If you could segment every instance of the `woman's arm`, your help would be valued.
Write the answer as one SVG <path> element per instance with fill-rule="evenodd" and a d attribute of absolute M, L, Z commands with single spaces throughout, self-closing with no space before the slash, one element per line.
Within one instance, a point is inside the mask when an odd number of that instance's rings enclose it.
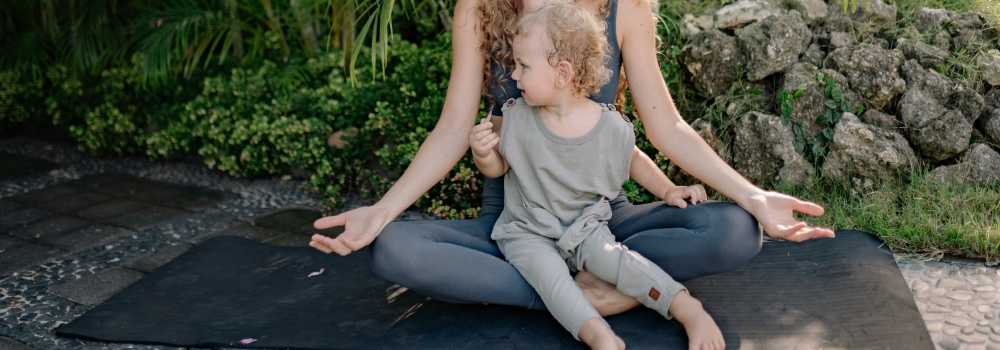
<path fill-rule="evenodd" d="M 803 240 L 819 237 L 833 237 L 833 232 L 828 229 L 808 227 L 806 223 L 795 220 L 792 214 L 796 211 L 811 215 L 822 215 L 823 208 L 813 203 L 805 202 L 783 194 L 765 191 L 755 186 L 724 162 L 680 116 L 673 102 L 662 76 L 652 72 L 659 72 L 655 44 L 656 29 L 654 20 L 647 0 L 621 0 L 619 4 L 618 25 L 625 72 L 629 79 L 629 89 L 648 136 L 654 146 L 683 169 L 738 203 L 756 217 L 769 235 L 792 240 Z"/>
<path fill-rule="evenodd" d="M 478 0 L 459 0 L 456 5 L 452 33 L 452 68 L 442 114 L 435 127 L 419 149 L 406 171 L 376 204 L 317 220 L 314 225 L 318 230 L 338 226 L 345 226 L 345 232 L 334 239 L 315 234 L 310 245 L 327 253 L 335 252 L 343 256 L 366 246 L 376 238 L 381 230 L 447 174 L 469 149 L 469 133 L 475 124 L 482 90 L 484 60 L 478 49 L 481 37 L 478 33 L 479 14 L 476 9 Z"/>

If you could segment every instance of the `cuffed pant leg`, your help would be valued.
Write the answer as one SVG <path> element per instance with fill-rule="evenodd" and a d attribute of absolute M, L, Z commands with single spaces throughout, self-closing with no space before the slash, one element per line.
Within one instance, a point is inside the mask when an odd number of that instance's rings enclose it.
<path fill-rule="evenodd" d="M 527 235 L 523 237 L 505 239 L 498 241 L 499 247 L 511 264 L 516 267 L 527 282 L 534 288 L 556 320 L 570 332 L 575 339 L 579 340 L 579 332 L 585 322 L 592 318 L 597 318 L 605 322 L 586 298 L 570 274 L 569 269 L 563 256 L 553 240 L 544 237 Z"/>
<path fill-rule="evenodd" d="M 609 230 L 605 226 L 593 233 L 578 246 L 572 259 L 572 263 L 581 270 L 589 271 L 599 278 L 612 284 L 624 294 L 635 298 L 644 305 L 658 312 L 668 319 L 672 318 L 668 311 L 675 294 L 685 288 L 655 264 L 637 253 L 630 250 L 620 243 L 615 241 Z"/>

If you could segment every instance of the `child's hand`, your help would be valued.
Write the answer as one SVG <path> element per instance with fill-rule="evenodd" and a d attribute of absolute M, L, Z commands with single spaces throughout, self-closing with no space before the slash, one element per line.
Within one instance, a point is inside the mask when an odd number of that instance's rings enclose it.
<path fill-rule="evenodd" d="M 707 194 L 704 188 L 699 183 L 698 185 L 686 186 L 675 186 L 667 191 L 664 197 L 665 202 L 670 205 L 682 208 L 686 208 L 687 204 L 686 200 L 690 200 L 693 205 L 707 200 Z"/>
<path fill-rule="evenodd" d="M 487 120 L 489 118 L 483 118 L 480 123 L 474 126 L 469 136 L 469 142 L 474 155 L 479 158 L 486 158 L 492 153 L 493 147 L 499 143 L 499 135 L 492 130 L 493 124 Z"/>

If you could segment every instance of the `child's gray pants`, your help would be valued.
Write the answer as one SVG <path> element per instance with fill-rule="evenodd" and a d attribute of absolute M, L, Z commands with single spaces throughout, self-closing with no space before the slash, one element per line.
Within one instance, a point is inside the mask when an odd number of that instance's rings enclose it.
<path fill-rule="evenodd" d="M 668 311 L 674 295 L 685 288 L 652 262 L 615 241 L 606 225 L 600 227 L 572 251 L 561 250 L 553 239 L 530 233 L 516 234 L 504 234 L 508 237 L 497 241 L 500 249 L 506 258 L 537 292 L 552 315 L 579 341 L 579 330 L 588 319 L 595 318 L 605 322 L 586 298 L 570 274 L 573 271 L 585 270 L 603 280 L 615 285 L 618 290 L 670 319 Z"/>

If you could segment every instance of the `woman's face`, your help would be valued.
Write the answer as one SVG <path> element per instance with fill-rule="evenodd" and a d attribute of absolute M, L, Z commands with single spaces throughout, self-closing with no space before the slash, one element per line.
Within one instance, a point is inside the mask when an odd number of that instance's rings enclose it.
<path fill-rule="evenodd" d="M 511 76 L 513 80 L 517 81 L 517 86 L 521 91 L 526 103 L 531 106 L 547 105 L 551 100 L 556 87 L 557 69 L 550 64 L 548 58 L 548 49 L 551 45 L 547 36 L 543 30 L 535 29 L 527 36 L 523 36 L 515 39 L 512 44 L 513 54 L 515 62 L 515 68 Z"/>

